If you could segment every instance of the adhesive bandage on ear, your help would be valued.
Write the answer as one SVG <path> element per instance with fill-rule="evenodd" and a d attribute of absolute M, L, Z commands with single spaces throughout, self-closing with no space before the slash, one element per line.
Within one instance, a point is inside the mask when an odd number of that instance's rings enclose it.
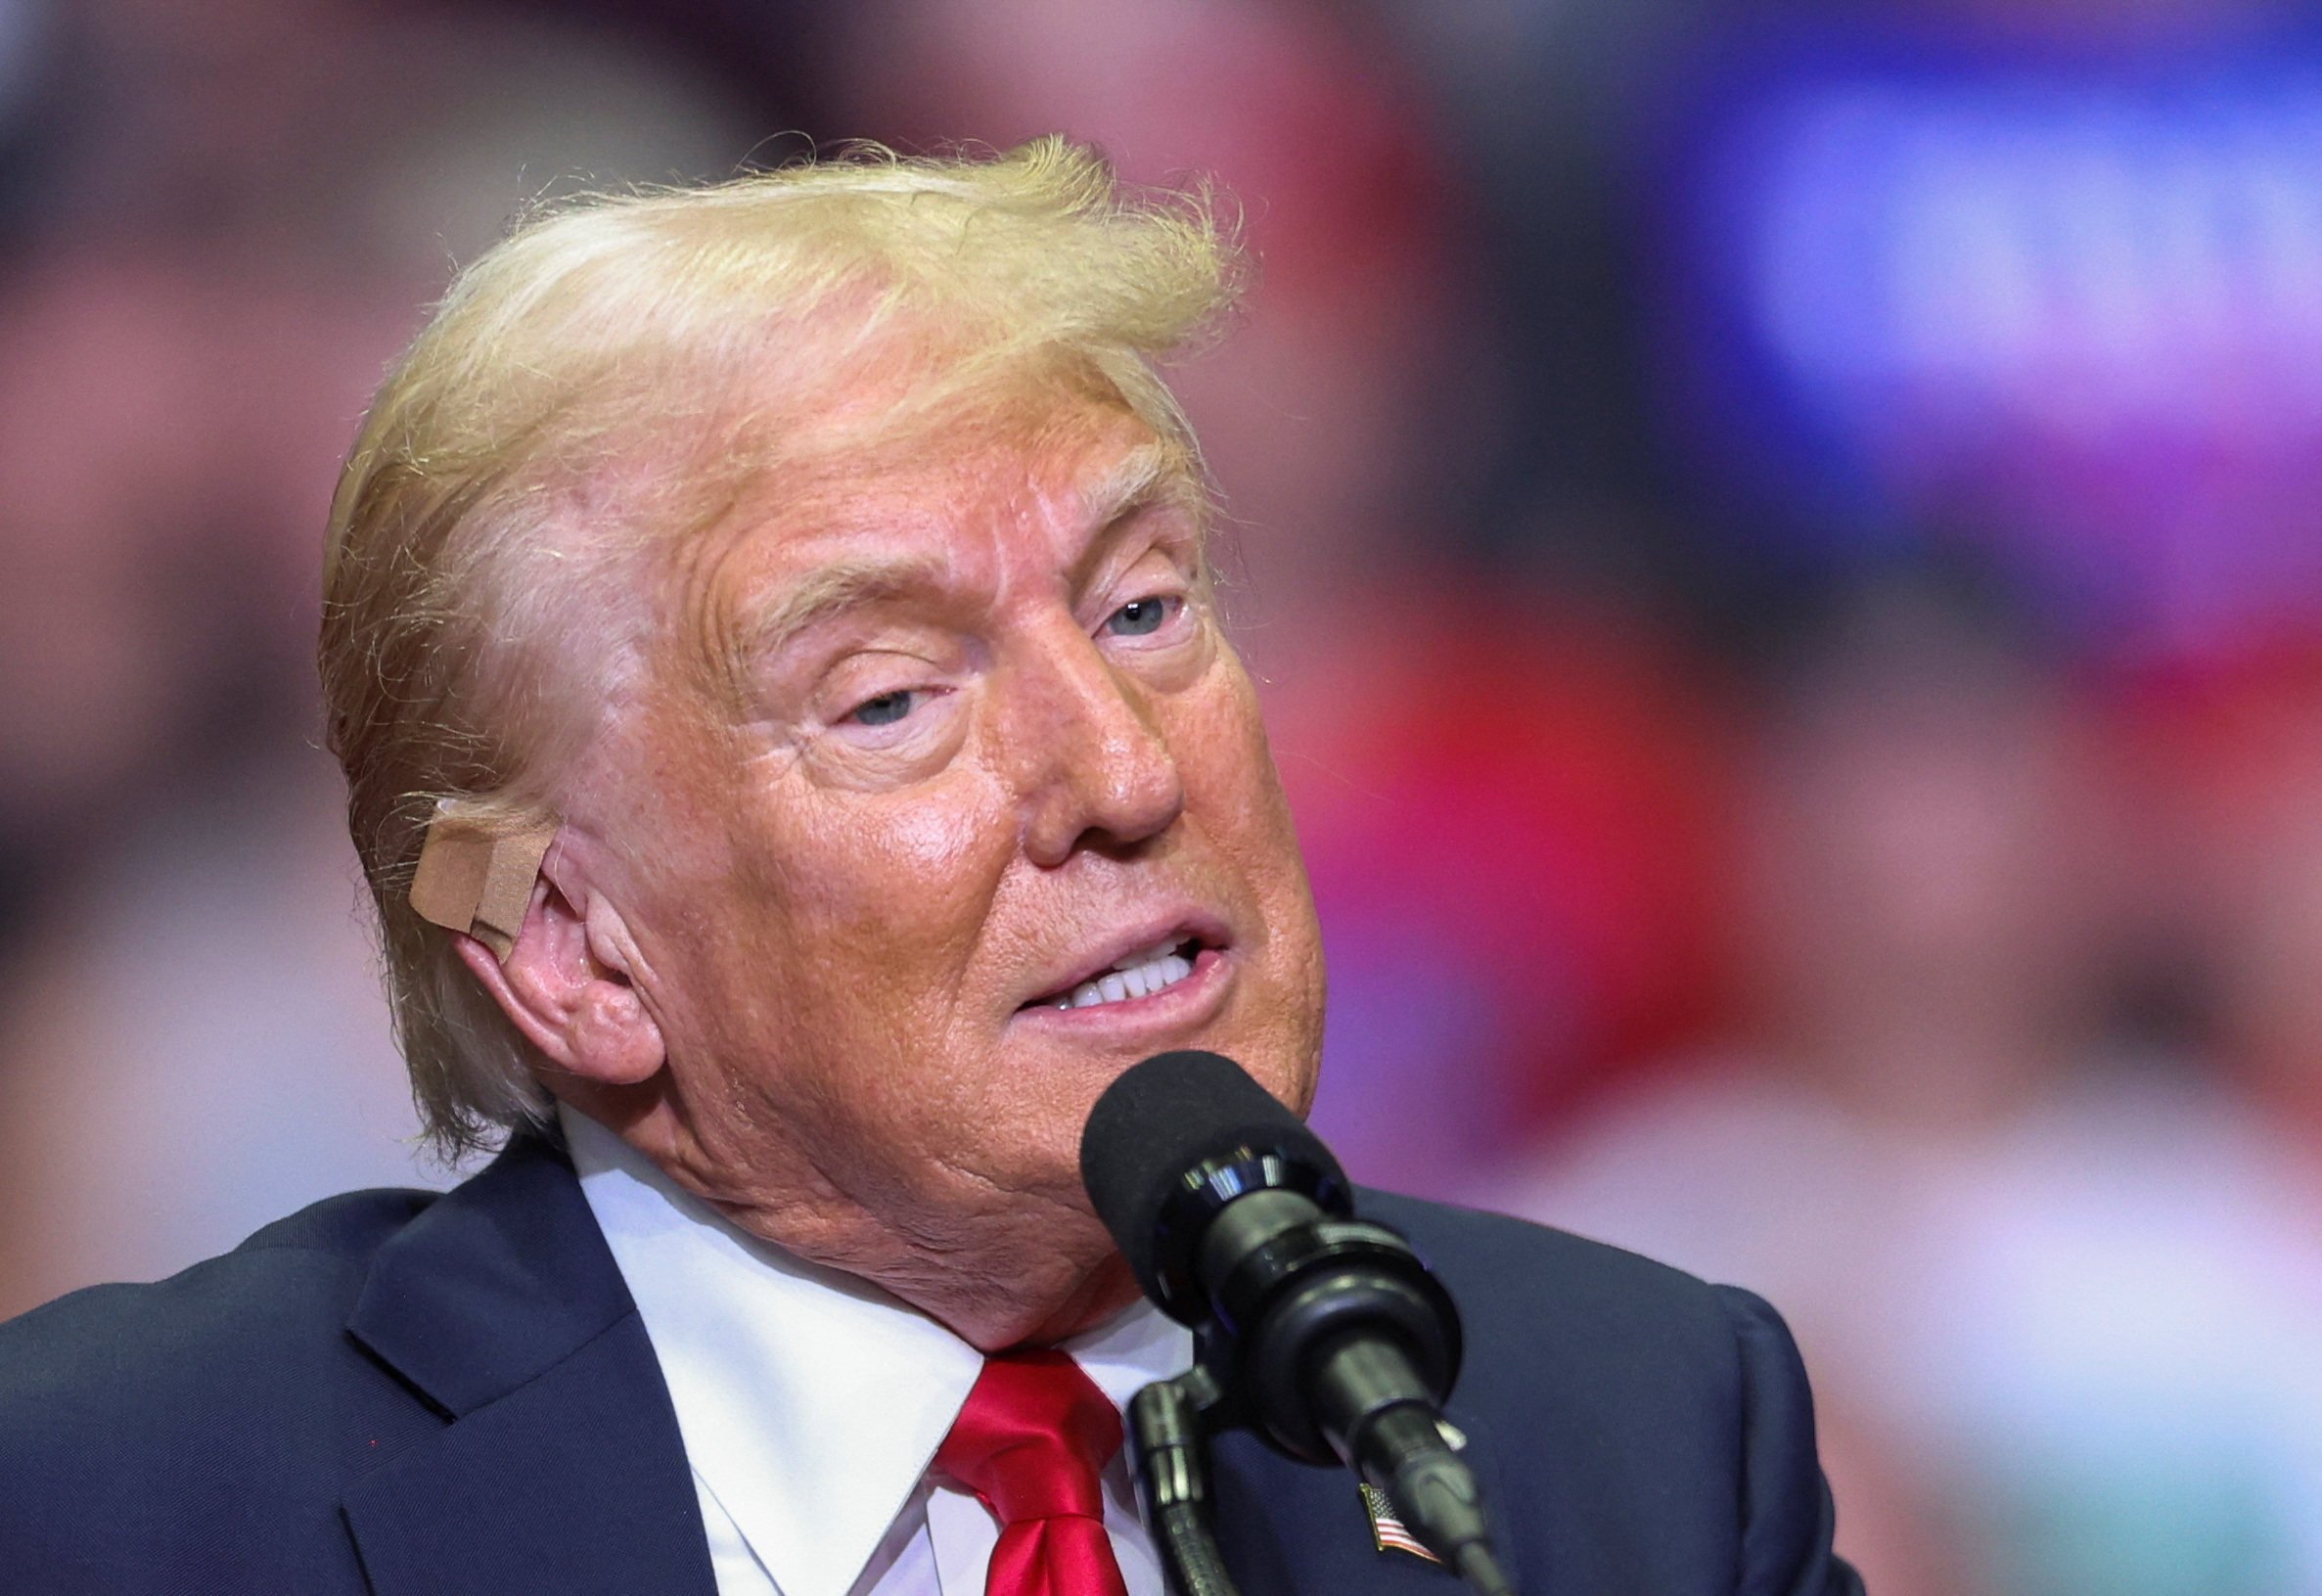
<path fill-rule="evenodd" d="M 419 857 L 408 899 L 414 910 L 429 922 L 478 938 L 505 964 L 520 934 L 543 857 L 558 829 L 553 822 L 509 834 L 439 812 L 431 824 Z"/>

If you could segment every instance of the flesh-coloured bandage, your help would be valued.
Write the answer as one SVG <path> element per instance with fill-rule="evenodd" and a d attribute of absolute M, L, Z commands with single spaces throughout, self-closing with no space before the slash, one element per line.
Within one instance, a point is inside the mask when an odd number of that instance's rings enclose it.
<path fill-rule="evenodd" d="M 414 910 L 430 923 L 478 937 L 505 964 L 522 928 L 543 858 L 557 828 L 553 823 L 510 833 L 439 813 L 432 823 L 420 855 L 408 898 Z"/>

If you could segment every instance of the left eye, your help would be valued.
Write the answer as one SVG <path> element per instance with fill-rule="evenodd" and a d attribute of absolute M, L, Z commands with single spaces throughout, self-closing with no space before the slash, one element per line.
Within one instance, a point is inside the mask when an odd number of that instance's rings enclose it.
<path fill-rule="evenodd" d="M 1183 601 L 1171 598 L 1149 597 L 1128 603 L 1113 613 L 1106 622 L 1106 629 L 1115 636 L 1139 636 L 1154 633 L 1168 619 L 1175 606 Z"/>

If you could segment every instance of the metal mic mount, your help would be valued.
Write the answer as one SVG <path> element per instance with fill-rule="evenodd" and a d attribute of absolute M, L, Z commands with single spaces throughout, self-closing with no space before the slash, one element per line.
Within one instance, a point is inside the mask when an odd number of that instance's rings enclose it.
<path fill-rule="evenodd" d="M 1173 1596 L 1238 1596 L 1217 1545 L 1211 1524 L 1207 1464 L 1207 1413 L 1216 1409 L 1223 1392 L 1206 1365 L 1198 1364 L 1184 1376 L 1146 1386 L 1131 1402 L 1129 1418 L 1140 1484 Z"/>

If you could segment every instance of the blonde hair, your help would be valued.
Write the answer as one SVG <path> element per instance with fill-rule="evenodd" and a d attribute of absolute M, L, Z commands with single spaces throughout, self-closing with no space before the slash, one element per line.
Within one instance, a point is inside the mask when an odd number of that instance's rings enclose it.
<path fill-rule="evenodd" d="M 577 620 L 577 601 L 635 579 L 637 550 L 713 521 L 801 434 L 866 446 L 976 405 L 1004 406 L 1011 381 L 1041 373 L 1115 396 L 1191 459 L 1194 441 L 1155 364 L 1212 323 L 1234 295 L 1238 259 L 1205 193 L 1125 194 L 1092 152 L 1050 137 L 989 159 L 904 159 L 875 147 L 710 186 L 582 198 L 532 219 L 465 269 L 378 393 L 341 479 L 330 516 L 320 654 L 330 745 L 346 771 L 351 834 L 380 916 L 388 995 L 427 1137 L 447 1157 L 479 1150 L 548 1112 L 534 1051 L 458 958 L 452 936 L 421 919 L 408 898 L 429 823 L 440 812 L 504 835 L 553 822 L 559 774 L 586 737 L 621 661 Z M 834 433 L 831 403 L 876 372 L 882 397 Z"/>

